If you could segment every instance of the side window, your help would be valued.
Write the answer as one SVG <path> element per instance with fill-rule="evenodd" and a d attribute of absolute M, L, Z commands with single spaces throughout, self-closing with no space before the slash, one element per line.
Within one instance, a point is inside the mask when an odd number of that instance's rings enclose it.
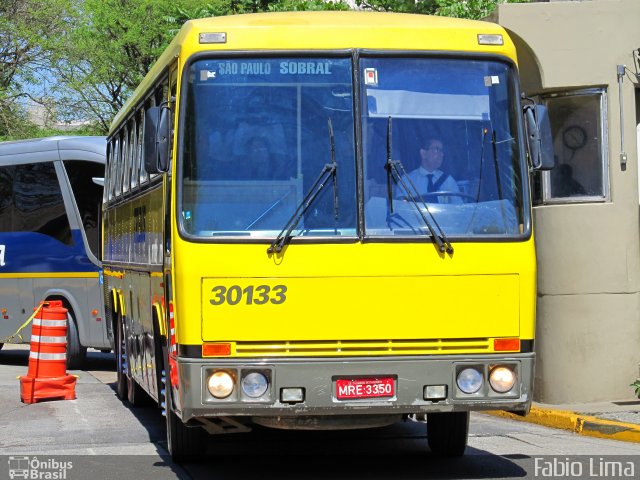
<path fill-rule="evenodd" d="M 123 194 L 129 191 L 130 187 L 130 168 L 131 162 L 129 146 L 128 129 L 131 125 L 125 125 L 122 132 L 122 190 Z"/>
<path fill-rule="evenodd" d="M 76 160 L 66 160 L 64 164 L 71 186 L 78 210 L 79 215 L 88 241 L 89 247 L 95 256 L 99 258 L 100 226 L 99 222 L 100 214 L 100 200 L 102 197 L 102 187 L 96 184 L 92 180 L 93 177 L 102 177 L 104 174 L 104 166 L 99 163 Z"/>
<path fill-rule="evenodd" d="M 140 170 L 140 183 L 144 183 L 148 182 L 150 178 L 149 174 L 144 166 L 144 156 L 142 158 L 142 162 Z M 149 97 L 144 103 L 144 109 L 155 107 L 156 103 L 154 97 Z M 144 133 L 144 122 L 142 129 L 140 132 L 140 138 L 143 139 Z M 142 117 L 144 120 L 144 110 L 142 113 Z M 144 155 L 144 147 L 141 153 Z M 144 146 L 144 139 L 141 144 Z"/>
<path fill-rule="evenodd" d="M 13 189 L 13 185 L 15 174 L 15 166 L 2 166 L 0 169 L 0 232 L 9 232 L 13 230 L 13 226 L 12 215 L 14 210 Z"/>
<path fill-rule="evenodd" d="M 137 125 L 138 147 L 138 155 L 140 164 L 139 169 L 139 181 L 141 185 L 148 181 L 148 175 L 144 167 L 144 153 L 143 148 L 144 144 L 143 133 L 143 129 L 144 109 L 141 109 L 139 113 Z"/>
<path fill-rule="evenodd" d="M 555 159 L 555 168 L 547 172 L 537 172 L 534 181 L 534 204 L 560 203 L 597 202 L 605 201 L 609 196 L 608 153 L 604 127 L 607 123 L 606 94 L 605 89 L 586 89 L 540 96 L 540 100 L 548 106 L 553 135 Z"/>
<path fill-rule="evenodd" d="M 117 140 L 112 138 L 109 145 L 110 147 L 108 152 L 109 156 L 107 162 L 107 177 L 105 180 L 105 188 L 109 190 L 107 194 L 109 202 L 114 198 L 115 186 L 115 169 L 117 154 Z"/>
<path fill-rule="evenodd" d="M 104 178 L 103 199 L 103 203 L 107 203 L 109 196 L 109 187 L 108 185 L 109 177 L 107 174 L 109 171 L 109 167 L 111 163 L 112 151 L 112 142 L 108 142 L 107 145 L 106 161 L 104 173 Z"/>
<path fill-rule="evenodd" d="M 168 80 L 166 79 L 155 89 L 154 95 L 155 105 L 162 105 L 168 98 Z M 152 179 L 159 176 L 159 174 L 151 174 L 150 178 Z"/>
<path fill-rule="evenodd" d="M 68 219 L 57 175 L 52 162 L 28 164 L 5 167 L 0 168 L 0 188 L 2 193 L 0 203 L 0 231 L 31 232 L 46 235 L 68 245 L 73 243 Z"/>
<path fill-rule="evenodd" d="M 110 199 L 114 199 L 117 195 L 118 179 L 117 173 L 118 173 L 120 142 L 117 136 L 114 141 L 114 146 L 112 150 L 112 155 L 110 163 L 110 181 L 109 185 L 110 193 Z"/>
<path fill-rule="evenodd" d="M 116 190 L 115 195 L 117 197 L 121 197 L 122 193 L 122 186 L 123 170 L 124 166 L 123 161 L 123 152 L 125 148 L 122 141 L 122 132 L 119 132 L 117 138 L 117 144 L 118 146 L 115 158 L 116 161 L 115 170 L 116 185 L 115 186 Z"/>
<path fill-rule="evenodd" d="M 131 187 L 132 191 L 138 185 L 139 171 L 139 164 L 138 147 L 137 143 L 138 139 L 137 132 L 137 125 L 136 116 L 130 121 L 129 136 L 129 145 L 130 153 L 129 153 L 131 168 L 130 177 Z"/>

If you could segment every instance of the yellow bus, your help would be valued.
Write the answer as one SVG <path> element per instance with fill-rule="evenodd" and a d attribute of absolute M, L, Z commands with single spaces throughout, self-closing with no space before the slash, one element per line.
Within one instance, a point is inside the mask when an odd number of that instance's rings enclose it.
<path fill-rule="evenodd" d="M 404 421 L 426 421 L 429 447 L 437 455 L 462 456 L 467 442 L 469 412 L 491 408 L 527 413 L 532 400 L 536 283 L 535 256 L 528 173 L 533 168 L 550 168 L 548 119 L 543 108 L 521 104 L 514 45 L 503 28 L 491 23 L 415 15 L 365 12 L 298 12 L 237 15 L 187 21 L 115 119 L 109 134 L 103 213 L 105 307 L 112 320 L 118 364 L 118 396 L 135 404 L 150 395 L 165 410 L 169 452 L 177 459 L 204 451 L 203 435 L 247 432 L 254 425 L 293 429 L 369 428 Z M 427 191 L 419 184 L 431 172 L 435 190 Z M 434 169 L 425 159 L 431 152 L 439 158 Z"/>

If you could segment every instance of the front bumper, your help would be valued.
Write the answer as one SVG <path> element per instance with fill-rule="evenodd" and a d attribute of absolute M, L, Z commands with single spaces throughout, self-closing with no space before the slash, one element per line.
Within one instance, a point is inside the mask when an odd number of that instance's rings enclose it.
<path fill-rule="evenodd" d="M 289 417 L 323 415 L 374 415 L 419 414 L 434 412 L 469 411 L 495 409 L 528 412 L 531 405 L 535 358 L 534 352 L 521 354 L 490 355 L 385 357 L 313 358 L 214 359 L 177 358 L 179 389 L 174 395 L 177 412 L 184 422 L 199 418 L 239 416 L 261 417 L 284 416 Z M 338 400 L 336 393 L 336 380 L 347 378 L 373 378 L 394 378 L 394 393 L 391 397 Z M 516 384 L 509 392 L 501 394 L 493 391 L 489 385 L 488 374 L 491 368 L 500 365 L 513 366 L 517 376 Z M 206 388 L 208 375 L 217 370 L 228 371 L 235 379 L 235 391 L 226 398 L 216 400 Z M 270 381 L 268 391 L 260 398 L 250 398 L 243 393 L 239 380 L 246 374 L 255 371 L 264 373 Z M 468 367 L 479 369 L 485 380 L 481 388 L 473 394 L 465 394 L 456 386 L 456 373 Z M 304 401 L 292 403 L 283 402 L 281 396 L 283 388 L 299 388 L 304 392 Z M 446 397 L 439 400 L 425 400 L 425 386 L 445 386 Z"/>

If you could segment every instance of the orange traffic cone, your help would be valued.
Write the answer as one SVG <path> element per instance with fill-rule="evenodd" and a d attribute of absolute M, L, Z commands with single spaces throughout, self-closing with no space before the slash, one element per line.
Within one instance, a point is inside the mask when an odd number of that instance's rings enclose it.
<path fill-rule="evenodd" d="M 62 305 L 61 301 L 41 302 L 40 310 L 33 319 L 28 372 L 26 376 L 21 376 L 21 399 L 23 403 L 33 403 L 41 400 L 58 399 L 71 400 L 76 398 L 75 391 L 76 376 L 66 374 L 67 328 L 67 310 Z"/>

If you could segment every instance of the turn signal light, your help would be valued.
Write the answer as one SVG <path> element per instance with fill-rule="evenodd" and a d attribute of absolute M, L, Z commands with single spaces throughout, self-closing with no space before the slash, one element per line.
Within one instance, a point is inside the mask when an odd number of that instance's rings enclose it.
<path fill-rule="evenodd" d="M 231 343 L 206 343 L 202 345 L 202 357 L 225 356 L 231 356 Z"/>
<path fill-rule="evenodd" d="M 513 351 L 520 352 L 520 338 L 498 338 L 494 340 L 494 351 Z"/>

